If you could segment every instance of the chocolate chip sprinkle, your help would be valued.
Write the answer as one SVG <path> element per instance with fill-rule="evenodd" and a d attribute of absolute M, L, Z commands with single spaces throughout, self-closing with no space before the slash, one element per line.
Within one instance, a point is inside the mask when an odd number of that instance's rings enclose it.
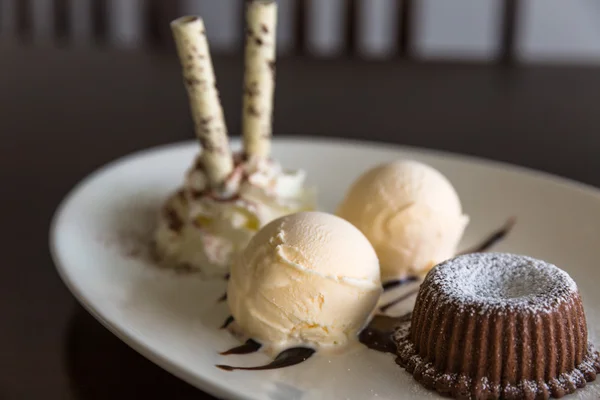
<path fill-rule="evenodd" d="M 205 193 L 203 191 L 195 190 L 190 190 L 191 197 L 194 199 L 198 199 L 204 196 Z"/>
<path fill-rule="evenodd" d="M 201 81 L 195 78 L 190 78 L 192 77 L 184 79 L 187 86 L 193 86 L 197 85 L 201 83 Z"/>
<path fill-rule="evenodd" d="M 202 162 L 202 161 L 201 157 L 197 157 L 194 163 L 193 168 L 195 170 L 203 171 L 204 169 Z"/>
<path fill-rule="evenodd" d="M 244 91 L 245 94 L 251 97 L 255 96 L 259 94 L 258 83 L 254 81 L 254 82 L 249 83 L 245 88 Z"/>
<path fill-rule="evenodd" d="M 247 110 L 249 114 L 256 117 L 260 117 L 260 112 L 252 105 L 248 107 L 248 110 Z"/>
<path fill-rule="evenodd" d="M 166 207 L 164 210 L 166 218 L 168 223 L 169 229 L 177 233 L 178 233 L 182 230 L 183 226 L 183 222 L 179 215 L 177 214 L 176 210 L 170 207 Z"/>

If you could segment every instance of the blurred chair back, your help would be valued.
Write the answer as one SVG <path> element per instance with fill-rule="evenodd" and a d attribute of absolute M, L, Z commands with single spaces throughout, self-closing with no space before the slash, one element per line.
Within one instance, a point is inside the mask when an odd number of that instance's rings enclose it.
<path fill-rule="evenodd" d="M 235 52 L 241 49 L 243 33 L 243 0 L 0 0 L 0 31 L 2 36 L 44 42 L 58 41 L 75 44 L 93 44 L 100 43 L 122 47 L 153 46 L 168 45 L 171 39 L 168 24 L 171 19 L 183 14 L 200 14 L 205 18 L 213 49 L 217 52 Z M 279 0 L 278 46 L 282 55 L 289 53 L 325 57 L 359 54 L 368 57 L 409 57 L 411 53 L 411 35 L 417 28 L 414 24 L 418 17 L 412 0 Z M 505 30 L 514 26 L 506 23 L 514 9 L 514 0 L 503 0 L 504 6 L 493 16 L 498 20 L 491 22 L 506 33 L 498 35 L 498 54 L 505 54 L 513 32 Z"/>
<path fill-rule="evenodd" d="M 523 60 L 600 61 L 600 2 L 592 0 L 452 0 L 279 0 L 278 37 L 279 54 L 318 57 L 355 56 L 384 59 L 401 57 L 419 60 L 444 60 L 510 62 L 516 57 Z M 33 43 L 58 42 L 65 45 L 112 46 L 127 48 L 173 46 L 168 22 L 182 14 L 200 14 L 205 20 L 212 50 L 216 53 L 233 53 L 241 51 L 243 46 L 244 0 L 0 0 L 0 40 L 19 40 Z"/>

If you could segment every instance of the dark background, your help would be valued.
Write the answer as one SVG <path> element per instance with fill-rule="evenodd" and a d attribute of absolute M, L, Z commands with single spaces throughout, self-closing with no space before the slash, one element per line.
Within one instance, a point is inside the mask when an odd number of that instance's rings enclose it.
<path fill-rule="evenodd" d="M 108 161 L 142 148 L 193 138 L 187 103 L 178 65 L 166 26 L 179 9 L 157 1 L 145 2 L 144 32 L 149 33 L 142 45 L 124 48 L 110 45 L 106 32 L 111 20 L 104 1 L 92 1 L 93 40 L 83 47 L 67 41 L 72 28 L 63 7 L 68 2 L 56 1 L 50 10 L 55 15 L 52 33 L 58 38 L 48 43 L 38 43 L 30 11 L 33 3 L 25 1 L 19 3 L 11 35 L 0 35 L 0 174 L 5 191 L 0 204 L 3 212 L 1 237 L 5 256 L 0 287 L 0 399 L 43 399 L 198 398 L 210 398 L 137 355 L 83 311 L 59 280 L 49 255 L 47 242 L 50 219 L 60 200 L 77 181 Z M 406 25 L 398 31 L 397 52 L 381 61 L 359 57 L 352 45 L 357 29 L 351 22 L 345 29 L 347 47 L 339 56 L 323 59 L 309 54 L 302 39 L 296 40 L 293 49 L 279 59 L 274 124 L 275 135 L 311 135 L 359 139 L 434 148 L 506 161 L 547 171 L 598 186 L 600 182 L 598 94 L 600 90 L 600 70 L 594 66 L 524 65 L 514 58 L 516 1 L 503 1 L 501 9 L 498 54 L 487 63 L 459 61 L 423 62 L 411 56 L 410 19 L 405 16 L 413 3 L 406 1 L 393 10 Z M 228 126 L 233 135 L 240 132 L 242 61 L 239 52 L 216 52 L 214 61 Z M 297 39 L 305 36 L 303 18 L 297 17 Z M 348 2 L 347 15 L 357 12 Z M 303 15 L 302 2 L 298 2 L 298 12 Z"/>

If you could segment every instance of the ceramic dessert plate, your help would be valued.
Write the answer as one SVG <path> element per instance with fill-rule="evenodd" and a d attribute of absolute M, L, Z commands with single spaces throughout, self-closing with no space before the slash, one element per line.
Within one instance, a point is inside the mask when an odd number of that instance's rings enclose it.
<path fill-rule="evenodd" d="M 50 246 L 59 274 L 74 295 L 98 320 L 130 346 L 163 368 L 193 385 L 218 397 L 237 399 L 410 399 L 440 397 L 417 384 L 410 375 L 396 364 L 393 356 L 358 345 L 338 354 L 318 352 L 304 363 L 286 368 L 264 371 L 227 371 L 214 367 L 218 364 L 249 366 L 265 364 L 270 359 L 262 353 L 223 356 L 218 353 L 240 344 L 238 340 L 219 328 L 229 314 L 226 303 L 217 301 L 227 286 L 223 280 L 203 281 L 197 274 L 160 268 L 152 259 L 150 245 L 158 211 L 167 195 L 178 187 L 199 147 L 191 142 L 142 151 L 109 164 L 85 179 L 65 199 L 56 213 L 51 229 Z M 377 164 L 402 158 L 414 159 L 429 164 L 447 176 L 458 192 L 470 221 L 460 248 L 470 248 L 503 225 L 508 218 L 515 217 L 517 222 L 509 235 L 495 246 L 493 250 L 523 254 L 551 262 L 568 272 L 577 283 L 583 298 L 591 342 L 600 345 L 600 292 L 597 288 L 600 277 L 600 247 L 597 243 L 600 232 L 600 190 L 538 172 L 473 158 L 395 146 L 345 141 L 295 138 L 273 140 L 273 156 L 288 168 L 301 168 L 307 172 L 308 184 L 318 189 L 320 210 L 333 212 L 351 183 L 365 170 Z M 593 382 L 568 398 L 595 399 L 600 398 L 600 382 Z M 388 311 L 401 316 L 411 309 L 415 296 L 409 297 Z M 388 292 L 384 295 L 393 298 L 415 290 L 419 283 Z"/>

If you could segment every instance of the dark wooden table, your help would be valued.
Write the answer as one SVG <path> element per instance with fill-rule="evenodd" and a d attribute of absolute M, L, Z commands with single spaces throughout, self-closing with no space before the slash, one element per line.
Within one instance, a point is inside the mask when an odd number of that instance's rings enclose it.
<path fill-rule="evenodd" d="M 0 282 L 0 399 L 28 399 L 211 398 L 151 364 L 117 339 L 79 307 L 59 279 L 49 256 L 47 240 L 50 219 L 61 198 L 77 181 L 107 161 L 141 148 L 192 138 L 190 117 L 176 59 L 173 54 L 81 50 L 31 49 L 0 47 L 0 172 L 3 184 L 1 244 L 5 255 Z M 508 68 L 456 65 L 421 65 L 398 62 L 370 63 L 354 60 L 322 61 L 290 59 L 279 62 L 276 101 L 275 129 L 276 135 L 295 134 L 356 138 L 429 147 L 482 156 L 537 168 L 600 186 L 600 68 Z M 215 65 L 231 133 L 239 133 L 242 67 L 240 58 L 215 58 Z"/>

